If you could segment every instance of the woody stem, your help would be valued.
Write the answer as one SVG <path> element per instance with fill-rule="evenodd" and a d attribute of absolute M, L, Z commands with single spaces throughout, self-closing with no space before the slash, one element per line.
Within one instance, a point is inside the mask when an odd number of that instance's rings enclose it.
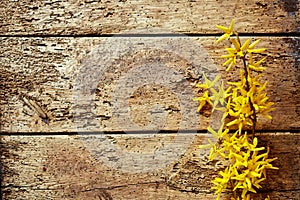
<path fill-rule="evenodd" d="M 257 118 L 255 108 L 253 102 L 252 103 L 250 96 L 249 99 L 250 108 L 252 111 L 252 116 L 251 118 L 253 126 L 252 127 L 252 139 L 254 138 L 256 126 Z M 251 88 L 250 89 L 250 85 L 249 83 L 248 76 L 251 75 L 247 72 L 249 72 L 247 68 L 247 65 L 245 55 L 240 58 L 243 60 L 243 64 L 245 73 L 246 83 L 246 91 L 249 92 Z M 241 47 L 241 44 L 240 39 L 238 34 L 236 32 L 236 36 L 238 41 Z"/>
<path fill-rule="evenodd" d="M 235 184 L 233 180 L 230 180 L 230 184 L 233 189 L 235 185 Z M 233 192 L 234 198 L 235 200 L 237 198 L 237 194 L 235 189 Z"/>
<path fill-rule="evenodd" d="M 250 107 L 253 113 L 252 112 L 252 116 L 251 119 L 253 124 L 252 129 L 252 139 L 254 138 L 256 126 L 257 118 L 255 108 L 253 103 L 250 97 L 249 96 L 249 101 Z M 246 81 L 246 91 L 249 92 L 250 90 L 250 86 L 248 78 L 249 74 L 250 76 L 248 69 L 247 70 L 247 65 L 245 56 L 241 57 L 243 61 L 244 68 Z"/>

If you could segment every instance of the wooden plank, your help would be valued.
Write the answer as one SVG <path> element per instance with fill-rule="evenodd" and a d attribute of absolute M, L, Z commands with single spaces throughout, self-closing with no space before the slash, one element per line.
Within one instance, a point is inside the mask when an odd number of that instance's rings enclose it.
<path fill-rule="evenodd" d="M 7 35 L 69 35 L 92 34 L 113 34 L 135 29 L 158 27 L 175 32 L 188 33 L 217 33 L 215 25 L 220 23 L 224 24 L 229 23 L 234 18 L 237 22 L 237 29 L 239 32 L 256 33 L 278 33 L 299 32 L 299 1 L 295 0 L 285 1 L 251 0 L 247 1 L 233 0 L 198 0 L 190 1 L 182 0 L 170 1 L 142 0 L 120 1 L 116 0 L 108 1 L 91 0 L 83 2 L 76 0 L 39 1 L 41 0 L 32 1 L 28 0 L 18 1 L 2 0 L 0 16 L 0 35 Z"/>
<path fill-rule="evenodd" d="M 222 166 L 222 161 L 212 162 L 207 161 L 207 152 L 196 147 L 203 143 L 209 136 L 205 134 L 197 134 L 186 150 L 179 153 L 170 164 L 166 164 L 160 168 L 153 168 L 153 163 L 144 161 L 140 163 L 145 171 L 124 171 L 122 167 L 116 168 L 96 155 L 102 152 L 93 150 L 101 149 L 101 145 L 94 147 L 78 136 L 33 136 L 29 137 L 19 136 L 3 136 L 1 142 L 1 152 L 2 174 L 3 180 L 2 185 L 3 199 L 150 199 L 215 199 L 213 192 L 209 189 L 211 185 L 210 181 L 215 177 Z M 269 195 L 273 199 L 299 199 L 300 186 L 299 182 L 300 170 L 299 148 L 300 134 L 296 133 L 266 133 L 258 134 L 260 145 L 271 147 L 270 157 L 279 157 L 273 164 L 281 169 L 275 171 L 269 170 L 268 175 L 269 181 L 265 182 L 263 190 L 259 191 L 255 199 L 262 199 Z M 155 153 L 158 148 L 163 148 L 162 144 L 172 141 L 171 135 L 153 135 L 146 137 L 139 135 L 105 135 L 104 138 L 115 142 L 111 145 L 117 145 L 130 156 L 134 151 L 142 158 L 145 153 L 150 152 L 155 158 L 159 156 Z M 116 163 L 121 163 L 122 158 L 114 158 Z M 87 136 L 87 138 L 94 140 L 93 136 Z"/>
<path fill-rule="evenodd" d="M 215 37 L 196 37 L 190 38 L 178 37 L 172 38 L 164 37 L 134 38 L 72 38 L 9 38 L 3 37 L 0 44 L 0 88 L 2 123 L 1 131 L 10 132 L 71 132 L 78 131 L 78 127 L 86 126 L 80 131 L 109 131 L 152 130 L 156 128 L 146 126 L 157 119 L 163 121 L 166 112 L 166 122 L 155 129 L 162 130 L 192 129 L 205 130 L 208 125 L 217 120 L 207 112 L 203 116 L 196 113 L 197 103 L 191 100 L 198 92 L 191 87 L 195 82 L 202 79 L 202 70 L 213 76 L 217 73 L 221 73 L 224 81 L 237 79 L 237 69 L 226 75 L 221 65 L 223 61 L 219 56 L 223 53 L 222 47 L 215 45 Z M 271 113 L 274 117 L 271 122 L 265 121 L 258 125 L 258 129 L 273 130 L 299 129 L 300 125 L 299 110 L 300 105 L 299 48 L 299 37 L 263 37 L 260 46 L 268 48 L 266 64 L 267 68 L 265 77 L 269 85 L 268 91 L 271 101 L 274 101 L 276 110 Z M 94 96 L 90 96 L 94 111 L 84 110 L 83 106 L 90 102 L 81 94 L 82 102 L 72 100 L 79 97 L 75 86 L 87 85 Z M 81 75 L 93 75 L 92 80 Z M 85 113 L 78 111 L 79 104 Z M 161 109 L 152 107 L 161 105 Z M 126 124 L 135 124 L 131 128 Z"/>

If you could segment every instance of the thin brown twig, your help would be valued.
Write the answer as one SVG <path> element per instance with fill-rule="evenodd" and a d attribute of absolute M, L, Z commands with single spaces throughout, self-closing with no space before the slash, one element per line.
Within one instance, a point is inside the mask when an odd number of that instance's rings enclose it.
<path fill-rule="evenodd" d="M 249 100 L 250 108 L 252 111 L 252 117 L 250 118 L 252 122 L 253 126 L 252 127 L 252 140 L 254 139 L 256 127 L 257 118 L 255 108 L 253 103 L 251 99 L 251 97 L 249 97 Z M 250 90 L 250 86 L 248 78 L 249 75 L 246 61 L 246 57 L 244 56 L 242 57 L 241 58 L 243 62 L 245 74 L 246 84 L 246 91 L 249 92 Z M 241 47 L 241 42 L 239 37 L 237 32 L 236 35 L 238 42 L 240 45 Z"/>
<path fill-rule="evenodd" d="M 257 118 L 255 108 L 253 103 L 251 99 L 251 97 L 249 97 L 249 101 L 250 107 L 253 113 L 252 114 L 252 115 L 251 119 L 253 124 L 252 129 L 252 139 L 254 138 L 255 134 Z M 246 58 L 244 57 L 242 57 L 245 72 L 246 82 L 246 89 L 248 93 L 250 91 L 250 87 L 248 77 L 249 75 L 247 67 Z"/>

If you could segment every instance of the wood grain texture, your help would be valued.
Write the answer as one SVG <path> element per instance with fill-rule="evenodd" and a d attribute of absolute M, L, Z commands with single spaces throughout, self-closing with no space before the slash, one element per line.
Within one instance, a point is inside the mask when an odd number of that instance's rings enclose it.
<path fill-rule="evenodd" d="M 19 1 L 1 0 L 0 12 L 0 133 L 17 134 L 25 132 L 30 134 L 60 132 L 61 136 L 1 136 L 0 146 L 1 180 L 1 199 L 80 199 L 123 199 L 216 199 L 210 189 L 211 181 L 224 166 L 221 161 L 208 162 L 207 151 L 198 149 L 198 145 L 204 143 L 209 136 L 205 134 L 199 134 L 183 148 L 168 148 L 175 140 L 180 147 L 189 137 L 178 137 L 174 134 L 146 135 L 145 130 L 153 130 L 152 125 L 159 124 L 154 129 L 163 130 L 192 129 L 205 130 L 208 125 L 217 125 L 217 116 L 206 111 L 200 115 L 195 113 L 197 103 L 182 104 L 182 98 L 190 99 L 200 92 L 195 89 L 185 90 L 203 78 L 202 71 L 209 73 L 211 78 L 219 71 L 224 81 L 235 80 L 238 76 L 237 70 L 227 74 L 221 66 L 223 49 L 215 45 L 216 24 L 228 25 L 235 18 L 237 31 L 245 35 L 255 34 L 262 36 L 261 47 L 267 47 L 266 74 L 264 79 L 268 80 L 268 93 L 276 108 L 272 113 L 273 121 L 260 120 L 258 128 L 268 132 L 259 134 L 260 145 L 271 147 L 271 157 L 279 157 L 274 163 L 281 170 L 268 172 L 269 180 L 254 198 L 263 199 L 269 194 L 272 200 L 300 199 L 300 165 L 299 132 L 290 130 L 300 130 L 300 81 L 299 60 L 300 4 L 298 0 L 248 0 L 181 0 L 173 1 L 145 0 L 23 0 Z M 85 131 L 123 131 L 134 130 L 136 134 L 107 134 L 99 141 L 90 135 L 66 136 L 79 130 Z M 89 82 L 85 95 L 94 97 L 91 102 L 76 93 L 78 84 Z M 163 167 L 156 169 L 157 160 L 149 161 L 142 156 L 147 153 L 163 160 Z M 122 38 L 114 40 L 108 36 L 121 33 L 126 34 L 135 33 L 137 37 Z M 152 75 L 158 83 L 166 77 L 172 77 L 167 84 L 146 83 Z M 170 70 L 157 70 L 158 74 L 166 74 L 166 76 L 153 76 L 153 69 L 161 64 Z M 200 36 L 189 38 L 187 43 L 184 38 L 169 33 L 178 33 Z M 127 154 L 110 155 L 116 150 L 112 147 L 118 147 Z M 169 37 L 157 37 L 159 33 L 167 33 Z M 122 104 L 124 93 L 129 105 Z M 136 161 L 129 155 L 141 155 Z M 285 132 L 272 132 L 269 130 L 285 130 Z M 165 158 L 170 154 L 171 162 Z M 228 193 L 222 199 L 229 199 Z M 85 72 L 88 76 L 79 76 Z M 101 72 L 98 68 L 107 69 Z M 124 171 L 124 167 L 132 172 Z M 130 79 L 134 74 L 136 79 Z"/>
<path fill-rule="evenodd" d="M 33 136 L 29 137 L 19 136 L 6 136 L 1 139 L 1 153 L 2 173 L 3 180 L 2 185 L 3 199 L 132 199 L 214 199 L 215 197 L 210 189 L 212 179 L 217 176 L 218 170 L 224 166 L 221 161 L 208 162 L 207 158 L 208 154 L 202 149 L 196 148 L 207 139 L 207 134 L 198 134 L 188 148 L 168 165 L 153 170 L 152 163 L 143 163 L 144 169 L 150 168 L 151 171 L 138 173 L 122 171 L 100 160 L 96 160 L 91 147 L 77 136 Z M 299 150 L 300 133 L 263 133 L 258 135 L 260 144 L 271 148 L 270 158 L 279 157 L 273 164 L 281 170 L 268 170 L 269 181 L 264 183 L 263 190 L 259 190 L 254 199 L 262 199 L 269 195 L 273 200 L 299 199 L 300 187 L 299 183 L 300 167 Z M 124 151 L 130 153 L 135 152 L 141 154 L 152 151 L 157 147 L 161 148 L 161 144 L 166 143 L 166 138 L 172 141 L 169 135 L 150 136 L 146 138 L 120 135 L 106 135 L 107 138 L 116 140 L 114 145 L 118 145 Z M 98 146 L 93 149 L 102 148 Z"/>
<path fill-rule="evenodd" d="M 130 42 L 123 52 L 116 53 L 121 44 L 109 38 L 9 38 L 3 37 L 0 44 L 0 88 L 2 123 L 1 131 L 12 132 L 76 132 L 78 127 L 85 126 L 82 131 L 124 131 L 132 129 L 125 126 L 128 121 L 117 121 L 120 115 L 127 112 L 133 124 L 140 126 L 137 130 L 147 129 L 147 125 L 151 123 L 151 116 L 160 116 L 161 112 L 166 114 L 166 122 L 159 130 L 195 129 L 204 130 L 213 120 L 208 111 L 202 115 L 196 114 L 197 103 L 190 100 L 198 94 L 198 90 L 191 88 L 195 82 L 203 80 L 202 71 L 209 73 L 211 77 L 217 72 L 221 73 L 223 81 L 234 80 L 238 78 L 238 69 L 226 74 L 220 64 L 224 61 L 218 57 L 224 53 L 221 45 L 215 45 L 215 37 L 171 38 L 136 38 L 115 38 L 118 42 L 125 40 Z M 300 104 L 299 37 L 293 37 L 261 37 L 262 41 L 259 47 L 268 47 L 267 56 L 265 78 L 268 82 L 268 93 L 271 101 L 275 102 L 276 110 L 272 112 L 273 117 L 272 121 L 261 120 L 257 128 L 268 130 L 288 130 L 299 129 L 300 125 L 299 110 Z M 83 83 L 96 84 L 87 88 L 93 95 L 91 103 L 93 111 L 80 113 L 76 108 L 79 103 L 72 98 L 79 98 L 74 87 Z M 155 74 L 149 75 L 151 67 L 160 65 L 172 71 L 160 71 Z M 147 82 L 147 76 L 149 76 L 167 80 L 163 83 L 155 84 L 155 80 Z M 191 113 L 196 119 L 196 126 L 192 126 L 190 118 L 184 118 L 184 113 Z M 117 100 L 124 96 L 128 106 Z M 161 105 L 162 109 L 157 111 L 151 109 L 156 105 Z M 36 106 L 28 105 L 25 99 L 30 99 Z M 185 95 L 186 104 L 182 104 L 181 95 Z M 90 102 L 83 98 L 81 104 L 86 105 Z M 79 79 L 84 72 L 88 75 L 80 80 Z M 190 86 L 190 93 L 182 92 Z M 85 119 L 93 121 L 93 123 L 85 124 Z M 74 119 L 79 113 L 81 118 Z M 182 48 L 181 53 L 176 50 Z M 144 69 L 144 71 L 135 71 L 139 69 Z M 104 72 L 98 71 L 103 68 Z"/>
<path fill-rule="evenodd" d="M 32 1 L 28 0 L 17 1 L 3 0 L 0 10 L 0 35 L 70 35 L 93 34 L 114 34 L 129 30 L 136 29 L 157 27 L 176 32 L 187 33 L 217 33 L 215 25 L 220 23 L 224 24 L 229 23 L 234 18 L 237 22 L 237 29 L 239 32 L 256 33 L 278 33 L 299 32 L 299 1 L 295 0 L 278 0 L 274 1 L 264 0 L 251 0 L 247 1 L 235 0 L 196 0 L 192 1 L 182 0 L 176 1 L 140 0 L 123 1 L 115 0 L 110 1 L 96 0 L 89 0 L 85 1 L 73 0 L 68 1 L 66 0 L 45 1 L 39 0 Z"/>

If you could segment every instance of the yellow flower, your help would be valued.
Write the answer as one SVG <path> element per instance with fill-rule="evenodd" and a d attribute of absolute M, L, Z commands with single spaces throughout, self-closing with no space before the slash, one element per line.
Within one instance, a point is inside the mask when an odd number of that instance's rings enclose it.
<path fill-rule="evenodd" d="M 213 136 L 218 139 L 224 137 L 229 131 L 229 129 L 227 129 L 223 130 L 223 126 L 225 125 L 221 125 L 217 133 L 215 130 L 213 130 L 210 126 L 206 129 L 211 133 L 212 133 Z"/>
<path fill-rule="evenodd" d="M 261 115 L 271 120 L 272 118 L 268 113 L 273 110 L 275 109 L 273 107 L 272 109 L 273 102 L 267 102 L 268 98 L 266 93 L 263 93 L 264 89 L 265 90 L 267 83 L 268 82 L 262 83 L 259 80 L 260 76 L 253 77 L 255 78 L 248 77 L 249 84 L 251 89 L 249 91 L 247 96 L 250 97 L 251 100 L 255 109 L 256 114 Z"/>
<path fill-rule="evenodd" d="M 226 48 L 226 51 L 229 53 L 226 55 L 222 55 L 221 58 L 227 58 L 227 62 L 226 60 L 222 65 L 223 66 L 229 65 L 226 70 L 227 71 L 229 71 L 234 64 L 236 64 L 236 58 L 237 56 L 242 57 L 244 57 L 246 53 L 246 49 L 248 48 L 250 41 L 250 39 L 247 39 L 241 47 L 240 44 L 236 39 L 231 39 L 231 41 L 234 45 L 235 48 Z"/>
<path fill-rule="evenodd" d="M 249 45 L 248 49 L 247 47 L 247 52 L 250 53 L 261 53 L 265 51 L 267 49 L 265 48 L 254 49 L 254 48 L 260 41 L 261 40 L 256 40 L 256 41 Z"/>
<path fill-rule="evenodd" d="M 249 103 L 249 98 L 247 97 L 239 96 L 235 98 L 234 97 L 232 98 L 231 107 L 233 107 L 229 110 L 228 114 L 233 117 L 235 118 L 227 123 L 226 126 L 230 127 L 231 126 L 237 125 L 238 126 L 238 130 L 241 131 L 244 126 L 249 125 L 247 126 L 252 126 L 253 124 L 249 116 L 251 116 L 253 112 Z"/>
<path fill-rule="evenodd" d="M 226 118 L 229 114 L 229 112 L 231 109 L 231 97 L 229 97 L 227 103 L 226 102 L 226 107 L 216 108 L 216 110 L 224 112 L 223 113 L 223 115 L 221 121 L 224 122 Z M 227 95 L 231 95 L 233 94 L 229 94 Z"/>
<path fill-rule="evenodd" d="M 215 194 L 219 194 L 218 195 L 217 199 L 220 199 L 220 195 L 224 189 L 225 190 L 227 187 L 227 185 L 231 177 L 232 176 L 230 172 L 232 171 L 231 168 L 231 166 L 227 167 L 226 168 L 224 171 L 225 172 L 221 171 L 218 173 L 220 174 L 222 178 L 218 177 L 213 180 L 212 183 L 216 186 L 214 186 L 210 189 L 216 190 L 215 193 Z"/>
<path fill-rule="evenodd" d="M 258 143 L 258 139 L 255 137 L 253 140 L 253 144 L 249 144 L 248 146 L 249 150 L 254 151 L 260 151 L 266 149 L 263 147 L 256 148 L 258 147 L 256 147 Z"/>
<path fill-rule="evenodd" d="M 208 79 L 207 78 L 205 74 L 203 73 L 204 80 L 204 84 L 196 84 L 196 88 L 197 87 L 204 89 L 208 89 L 214 87 L 214 86 L 216 83 L 216 82 L 222 77 L 218 74 L 213 81 L 211 81 Z"/>
<path fill-rule="evenodd" d="M 229 71 L 234 64 L 236 64 L 236 60 L 235 49 L 231 48 L 226 48 L 226 51 L 229 53 L 226 55 L 222 55 L 221 58 L 227 58 L 227 62 L 226 60 L 222 65 L 223 66 L 229 65 L 228 66 L 226 70 L 227 71 Z"/>
<path fill-rule="evenodd" d="M 210 153 L 209 158 L 210 161 L 214 160 L 218 155 L 222 155 L 221 151 L 219 150 L 216 144 L 213 144 L 208 138 L 208 140 L 211 145 Z"/>
<path fill-rule="evenodd" d="M 268 113 L 273 110 L 275 109 L 271 106 L 275 103 L 273 102 L 265 102 L 268 100 L 268 96 L 267 98 L 266 93 L 262 93 L 264 94 L 257 94 L 257 95 L 253 97 L 253 101 L 254 107 L 256 111 L 256 113 L 265 117 L 266 118 L 271 120 L 273 118 Z"/>
<path fill-rule="evenodd" d="M 205 104 L 206 106 L 206 103 L 210 103 L 208 104 L 213 105 L 208 94 L 208 91 L 205 91 L 202 97 L 199 97 L 193 98 L 193 101 L 199 101 L 200 103 L 200 104 L 197 110 L 198 112 L 202 109 Z"/>
<path fill-rule="evenodd" d="M 211 94 L 211 99 L 213 102 L 213 107 L 212 111 L 214 111 L 214 110 L 218 104 L 219 102 L 223 107 L 226 101 L 226 98 L 231 95 L 229 92 L 231 89 L 231 87 L 227 88 L 225 92 L 224 88 L 224 84 L 222 81 L 222 84 L 218 86 L 219 91 L 217 92 L 215 89 L 211 88 L 212 96 Z"/>
<path fill-rule="evenodd" d="M 217 25 L 217 28 L 223 31 L 225 33 L 219 38 L 218 38 L 217 42 L 216 40 L 217 43 L 225 39 L 230 38 L 230 37 L 234 32 L 233 33 L 234 20 L 232 20 L 230 24 L 229 28 L 227 28 L 223 26 Z"/>
<path fill-rule="evenodd" d="M 262 62 L 267 58 L 265 57 L 263 58 L 257 62 L 256 63 L 252 63 L 254 62 L 250 60 L 250 61 L 249 65 L 248 65 L 251 70 L 255 71 L 260 72 L 265 70 L 265 67 L 262 67 L 260 66 Z"/>
<path fill-rule="evenodd" d="M 240 42 L 236 39 L 232 38 L 230 41 L 232 42 L 235 47 L 235 52 L 238 56 L 243 57 L 244 57 L 245 54 L 247 49 L 248 48 L 250 43 L 250 39 L 247 39 L 242 46 L 240 46 Z"/>

